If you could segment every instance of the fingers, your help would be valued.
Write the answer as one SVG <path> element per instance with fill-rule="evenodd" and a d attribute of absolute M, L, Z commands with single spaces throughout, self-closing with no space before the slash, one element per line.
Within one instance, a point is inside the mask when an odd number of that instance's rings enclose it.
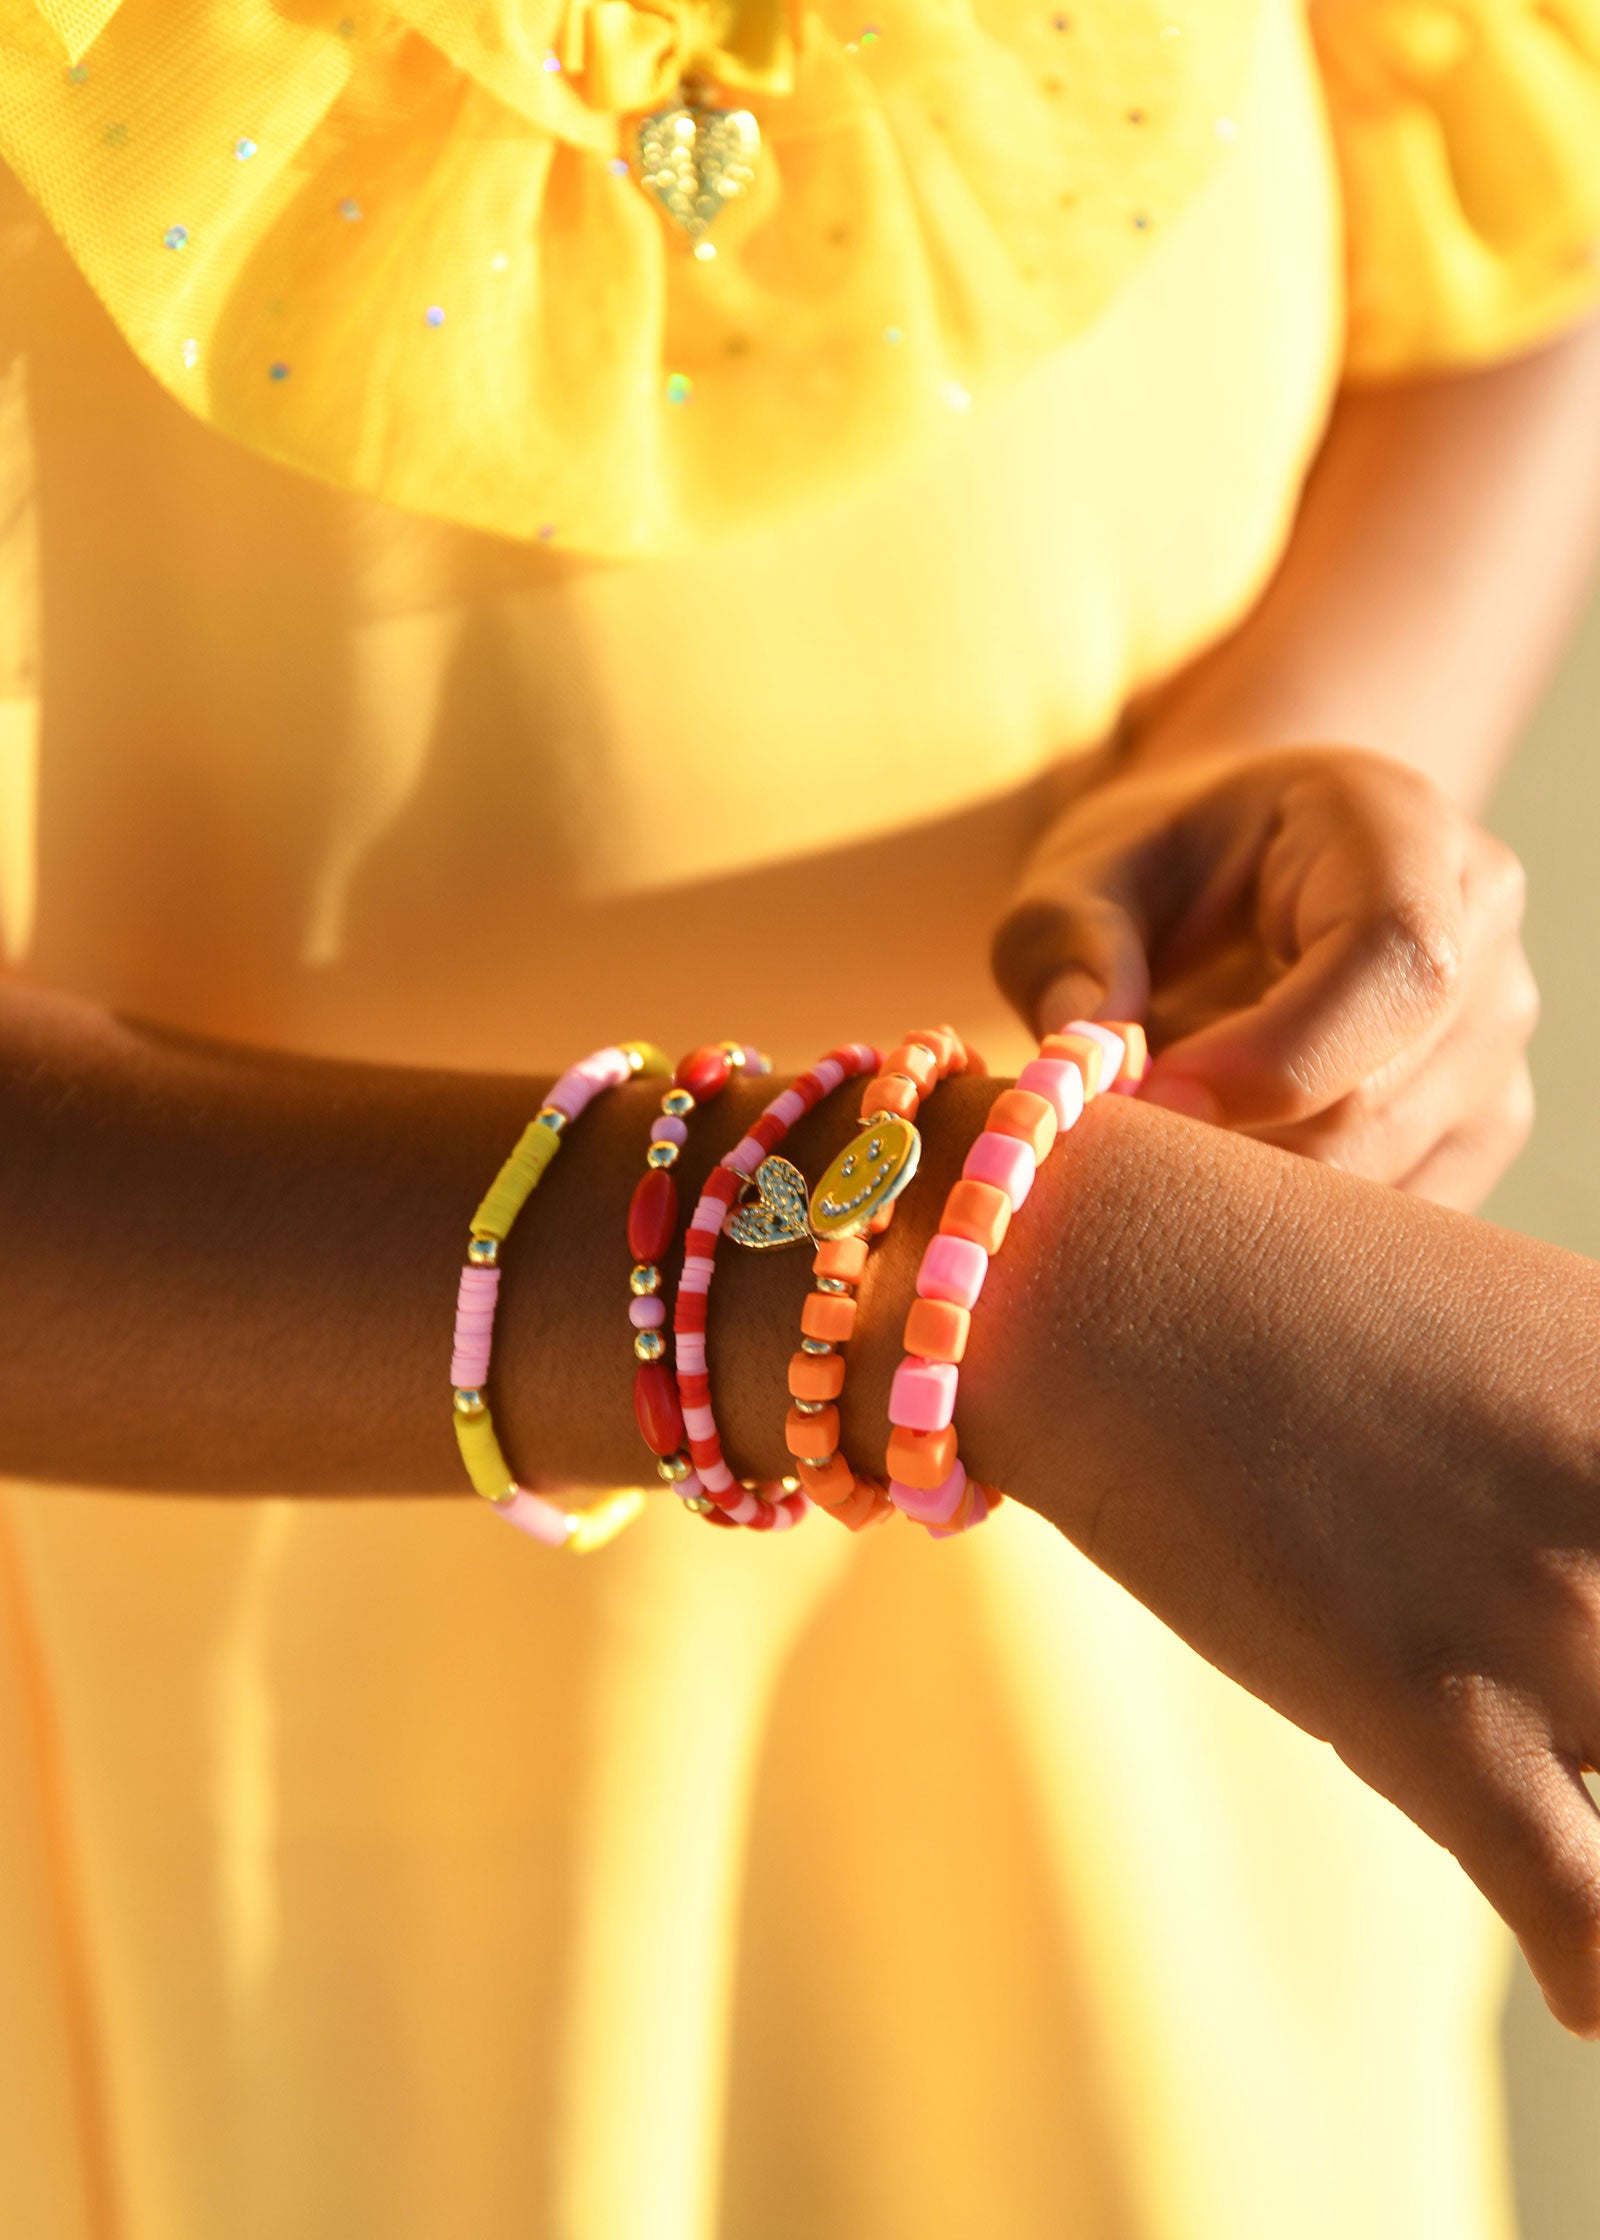
<path fill-rule="evenodd" d="M 1001 922 L 992 943 L 991 963 L 999 987 L 1033 1033 L 1044 1036 L 1076 1017 L 1144 1017 L 1151 994 L 1145 931 L 1127 900 L 1084 884 L 1063 882 L 1056 892 L 1024 896 Z"/>
<path fill-rule="evenodd" d="M 1385 1793 L 1452 1853 L 1516 1936 L 1554 2016 L 1576 2035 L 1600 2040 L 1600 1816 L 1579 1775 L 1580 1760 L 1600 1750 L 1600 1734 L 1582 1748 L 1558 1748 L 1544 1722 L 1527 1704 L 1480 1674 L 1456 1675 L 1441 1688 L 1411 1738 L 1410 1762 L 1390 1768 L 1366 1768 L 1348 1756 L 1345 1761 Z"/>
<path fill-rule="evenodd" d="M 1443 1035 L 1462 997 L 1468 933 L 1467 858 L 1478 837 L 1464 819 L 1409 773 L 1382 771 L 1355 786 L 1308 783 L 1286 796 L 1280 829 L 1262 861 L 1256 905 L 1260 940 L 1285 966 L 1254 1002 L 1169 1045 L 1153 1068 L 1146 1096 L 1191 1111 L 1194 1087 L 1206 1090 L 1223 1122 L 1237 1126 L 1293 1126 L 1325 1110 L 1396 1060 L 1415 1062 Z"/>

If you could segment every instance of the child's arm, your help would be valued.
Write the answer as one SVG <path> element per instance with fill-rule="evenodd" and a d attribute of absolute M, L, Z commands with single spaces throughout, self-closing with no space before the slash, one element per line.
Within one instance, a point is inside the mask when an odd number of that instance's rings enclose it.
<path fill-rule="evenodd" d="M 1184 1109 L 1453 1204 L 1476 1205 L 1524 1140 L 1532 1107 L 1523 1053 L 1536 1007 L 1520 945 L 1521 875 L 1509 853 L 1471 822 L 1531 707 L 1587 582 L 1600 529 L 1600 323 L 1541 353 L 1487 373 L 1347 395 L 1338 407 L 1280 571 L 1264 598 L 1233 637 L 1152 697 L 1040 845 L 995 945 L 1000 981 L 1023 1015 L 1046 1029 L 1072 1014 L 1145 1015 L 1162 1054 L 1152 1089 Z"/>

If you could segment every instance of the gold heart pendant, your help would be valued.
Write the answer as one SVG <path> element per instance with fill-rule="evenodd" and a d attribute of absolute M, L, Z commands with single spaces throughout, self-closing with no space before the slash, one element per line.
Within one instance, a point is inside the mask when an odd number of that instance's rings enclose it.
<path fill-rule="evenodd" d="M 771 1154 L 759 1164 L 752 1179 L 758 1197 L 731 1210 L 724 1231 L 738 1244 L 759 1250 L 785 1246 L 808 1240 L 811 1234 L 807 1219 L 808 1192 L 804 1178 L 790 1162 Z"/>
<path fill-rule="evenodd" d="M 755 116 L 746 110 L 720 110 L 689 103 L 679 103 L 644 118 L 636 131 L 640 180 L 689 240 L 697 244 L 729 201 L 749 192 L 760 152 L 760 130 Z"/>

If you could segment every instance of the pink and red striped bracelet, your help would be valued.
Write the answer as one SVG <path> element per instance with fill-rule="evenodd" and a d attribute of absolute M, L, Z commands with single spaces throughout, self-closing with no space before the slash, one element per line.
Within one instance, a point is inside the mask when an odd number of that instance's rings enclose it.
<path fill-rule="evenodd" d="M 678 1393 L 698 1490 L 736 1523 L 779 1529 L 800 1519 L 809 1505 L 797 1481 L 781 1480 L 781 1498 L 774 1502 L 736 1481 L 725 1459 L 712 1405 L 706 1353 L 707 1312 L 717 1246 L 726 1224 L 740 1241 L 759 1246 L 799 1242 L 806 1234 L 804 1188 L 785 1161 L 769 1160 L 792 1126 L 844 1080 L 879 1068 L 879 1052 L 870 1045 L 848 1044 L 832 1050 L 770 1101 L 748 1132 L 716 1165 L 690 1218 L 673 1318 Z M 741 1208 L 740 1199 L 753 1184 L 760 1196 L 756 1204 Z"/>
<path fill-rule="evenodd" d="M 938 1232 L 924 1250 L 904 1331 L 905 1355 L 890 1387 L 889 1495 L 901 1512 L 941 1539 L 983 1522 L 1001 1496 L 969 1477 L 959 1455 L 953 1415 L 973 1309 L 1014 1212 L 1026 1201 L 1038 1169 L 1060 1133 L 1075 1125 L 1088 1098 L 1106 1088 L 1136 1088 L 1145 1064 L 1143 1031 L 1075 1020 L 1058 1035 L 1049 1036 L 1010 1089 L 997 1098 L 947 1197 Z"/>

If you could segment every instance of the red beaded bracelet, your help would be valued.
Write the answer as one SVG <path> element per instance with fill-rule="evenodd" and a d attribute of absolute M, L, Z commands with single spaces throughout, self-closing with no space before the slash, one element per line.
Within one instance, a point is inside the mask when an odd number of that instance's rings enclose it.
<path fill-rule="evenodd" d="M 651 1129 L 646 1172 L 637 1184 L 628 1208 L 627 1239 L 634 1264 L 629 1275 L 629 1319 L 636 1362 L 633 1391 L 634 1416 L 661 1479 L 676 1490 L 688 1508 L 723 1519 L 703 1492 L 684 1444 L 684 1423 L 665 1330 L 668 1309 L 661 1295 L 663 1265 L 677 1232 L 680 1206 L 673 1169 L 688 1138 L 688 1115 L 721 1094 L 736 1070 L 749 1076 L 771 1073 L 771 1060 L 753 1046 L 727 1041 L 699 1047 L 678 1063 Z M 782 1489 L 772 1489 L 767 1500 L 778 1498 Z"/>
<path fill-rule="evenodd" d="M 923 1097 L 952 1073 L 986 1070 L 976 1052 L 969 1053 L 953 1027 L 943 1026 L 911 1033 L 889 1055 L 861 1097 L 859 1134 L 834 1159 L 811 1194 L 808 1225 L 818 1242 L 813 1264 L 816 1287 L 804 1305 L 800 1349 L 791 1357 L 788 1380 L 791 1402 L 784 1432 L 800 1481 L 810 1499 L 854 1531 L 893 1514 L 887 1484 L 853 1468 L 839 1450 L 841 1397 L 846 1363 L 837 1349 L 853 1335 L 858 1306 L 855 1292 L 865 1268 L 869 1236 L 887 1229 L 897 1199 L 917 1171 L 921 1141 L 915 1122 Z"/>
<path fill-rule="evenodd" d="M 738 1242 L 759 1249 L 796 1243 L 807 1235 L 804 1183 L 789 1163 L 772 1156 L 795 1122 L 846 1079 L 878 1068 L 880 1054 L 870 1045 L 850 1044 L 833 1049 L 766 1106 L 745 1137 L 724 1156 L 706 1182 L 684 1239 L 684 1258 L 673 1314 L 677 1388 L 691 1459 L 701 1493 L 735 1521 L 763 1528 L 798 1519 L 808 1505 L 798 1482 L 783 1481 L 783 1500 L 768 1504 L 749 1486 L 740 1487 L 725 1460 L 712 1406 L 706 1355 L 707 1308 L 718 1242 L 725 1226 Z M 758 1194 L 753 1203 L 740 1202 L 752 1186 Z"/>
<path fill-rule="evenodd" d="M 938 1231 L 925 1248 L 904 1330 L 905 1355 L 892 1383 L 889 1411 L 892 1429 L 887 1452 L 890 1497 L 902 1513 L 942 1538 L 982 1522 L 1002 1497 L 969 1477 L 960 1459 L 952 1414 L 972 1316 L 988 1267 L 1058 1135 L 1076 1123 L 1087 1100 L 1105 1088 L 1137 1087 L 1146 1063 L 1142 1030 L 1074 1020 L 1061 1034 L 1047 1037 L 1012 1089 L 997 1098 L 948 1195 Z"/>

